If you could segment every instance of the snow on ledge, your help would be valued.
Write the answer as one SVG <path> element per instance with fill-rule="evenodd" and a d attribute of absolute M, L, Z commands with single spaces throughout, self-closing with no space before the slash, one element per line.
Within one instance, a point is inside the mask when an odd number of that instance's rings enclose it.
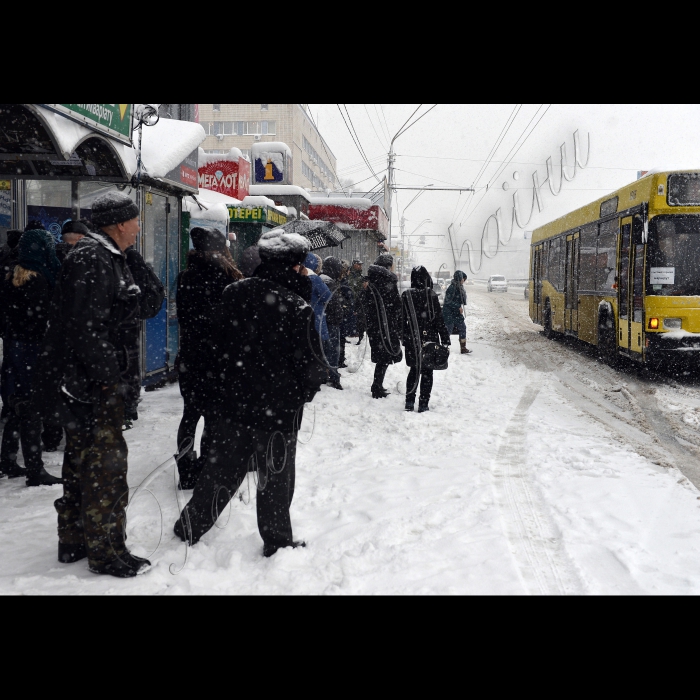
<path fill-rule="evenodd" d="M 154 126 L 144 126 L 142 138 L 142 161 L 144 170 L 150 177 L 157 178 L 165 177 L 169 172 L 175 168 L 205 140 L 206 136 L 204 129 L 201 124 L 161 118 Z M 138 134 L 134 134 L 135 145 L 138 146 Z"/>
<path fill-rule="evenodd" d="M 270 195 L 275 196 L 294 195 L 298 195 L 303 197 L 307 200 L 311 202 L 313 201 L 310 196 L 308 191 L 301 187 L 293 185 L 251 184 L 249 189 L 251 195 L 260 195 L 265 196 Z"/>
<path fill-rule="evenodd" d="M 366 210 L 374 206 L 373 202 L 368 198 L 328 197 L 321 197 L 319 198 L 313 198 L 310 203 L 311 205 L 344 207 L 348 208 Z"/>
<path fill-rule="evenodd" d="M 239 148 L 232 147 L 228 153 L 220 154 L 213 154 L 207 153 L 200 147 L 198 151 L 198 163 L 199 167 L 203 167 L 212 163 L 223 161 L 237 162 L 244 156 Z"/>

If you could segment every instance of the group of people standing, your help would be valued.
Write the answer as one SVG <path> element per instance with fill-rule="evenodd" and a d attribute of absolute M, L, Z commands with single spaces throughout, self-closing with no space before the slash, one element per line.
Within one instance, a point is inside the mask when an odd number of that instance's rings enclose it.
<path fill-rule="evenodd" d="M 185 407 L 177 436 L 179 488 L 194 490 L 173 528 L 176 535 L 192 546 L 211 528 L 250 470 L 257 473 L 257 515 L 264 556 L 271 556 L 281 548 L 305 546 L 293 537 L 289 510 L 295 487 L 296 438 L 305 407 L 324 384 L 342 390 L 339 369 L 345 367 L 345 339 L 367 334 L 376 368 L 371 393 L 376 399 L 388 396 L 383 384 L 388 365 L 401 361 L 403 344 L 410 369 L 405 408 L 411 411 L 420 385 L 419 411 L 428 410 L 434 363 L 426 362 L 425 349 L 429 344 L 447 346 L 454 327 L 464 339 L 465 274 L 456 273 L 443 313 L 425 267 L 414 268 L 410 288 L 400 297 L 391 255 L 380 255 L 364 277 L 359 259 L 350 265 L 332 256 L 323 260 L 310 252 L 307 238 L 278 229 L 264 233 L 254 250 L 245 251 L 239 269 L 230 255 L 225 234 L 214 228 L 195 228 L 190 232 L 192 247 L 176 287 L 181 349 L 175 363 Z M 144 572 L 151 563 L 131 553 L 126 545 L 127 447 L 122 431 L 136 418 L 140 383 L 137 340 L 141 321 L 156 315 L 163 304 L 164 288 L 133 246 L 140 231 L 140 210 L 127 195 L 111 191 L 93 202 L 91 221 L 67 222 L 60 246 L 37 222 L 8 236 L 11 252 L 0 260 L 0 331 L 4 340 L 3 410 L 7 412 L 0 461 L 0 471 L 11 478 L 24 475 L 28 486 L 63 484 L 63 495 L 54 503 L 58 514 L 58 560 L 68 565 L 86 558 L 91 572 L 127 578 Z M 41 457 L 51 431 L 67 437 L 61 479 L 45 471 Z M 205 420 L 199 455 L 193 450 L 195 431 L 201 417 Z M 26 468 L 16 463 L 20 441 Z"/>

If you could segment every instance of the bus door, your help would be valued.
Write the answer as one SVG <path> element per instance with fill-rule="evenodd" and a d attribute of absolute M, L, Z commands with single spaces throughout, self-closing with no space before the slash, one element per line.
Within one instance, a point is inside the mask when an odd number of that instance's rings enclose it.
<path fill-rule="evenodd" d="M 565 315 L 564 322 L 566 331 L 574 333 L 578 333 L 578 278 L 580 239 L 580 232 L 575 233 L 566 237 L 565 289 Z"/>
<path fill-rule="evenodd" d="M 543 263 L 544 245 L 538 245 L 532 249 L 533 279 L 533 297 L 532 301 L 533 307 L 533 312 L 532 317 L 537 323 L 542 323 L 542 279 Z"/>
<path fill-rule="evenodd" d="M 620 250 L 618 257 L 618 266 L 617 285 L 618 289 L 619 347 L 629 350 L 631 337 L 630 312 L 633 300 L 633 278 L 631 272 L 630 258 L 632 247 L 631 243 L 632 223 L 632 217 L 626 217 L 621 220 Z"/>
<path fill-rule="evenodd" d="M 630 274 L 628 291 L 629 315 L 629 331 L 630 335 L 629 342 L 629 349 L 633 352 L 642 353 L 643 345 L 643 321 L 644 299 L 644 273 L 645 247 L 643 241 L 643 218 L 639 215 L 635 215 L 632 222 L 632 246 L 630 252 L 630 263 L 632 267 Z"/>

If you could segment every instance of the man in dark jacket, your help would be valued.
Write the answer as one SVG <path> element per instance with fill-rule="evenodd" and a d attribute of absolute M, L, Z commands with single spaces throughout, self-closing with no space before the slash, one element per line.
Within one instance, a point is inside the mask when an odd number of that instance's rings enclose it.
<path fill-rule="evenodd" d="M 383 386 L 384 378 L 389 365 L 402 361 L 401 338 L 401 302 L 398 291 L 396 275 L 391 271 L 393 264 L 393 257 L 387 253 L 383 253 L 376 260 L 374 264 L 369 266 L 368 273 L 369 283 L 365 295 L 365 305 L 367 324 L 367 332 L 371 348 L 371 361 L 376 364 L 373 384 L 371 390 L 373 398 L 383 398 L 389 395 Z"/>
<path fill-rule="evenodd" d="M 214 524 L 250 469 L 257 469 L 257 511 L 259 531 L 264 543 L 264 556 L 271 556 L 280 548 L 304 545 L 294 541 L 289 511 L 295 484 L 296 439 L 304 403 L 312 399 L 326 376 L 325 366 L 318 352 L 320 342 L 315 327 L 315 316 L 310 304 L 312 285 L 308 278 L 298 273 L 309 249 L 307 238 L 275 228 L 263 235 L 258 244 L 262 261 L 254 276 L 228 286 L 217 309 L 213 356 L 221 359 L 211 377 L 210 397 L 218 389 L 218 422 L 214 428 L 210 455 L 199 477 L 192 497 L 175 526 L 175 534 L 194 545 Z"/>
<path fill-rule="evenodd" d="M 463 271 L 457 270 L 454 274 L 453 279 L 446 292 L 443 307 L 444 320 L 449 333 L 451 334 L 456 330 L 459 336 L 459 340 L 461 349 L 461 354 L 468 354 L 472 352 L 466 346 L 466 336 L 465 311 L 467 300 L 467 295 L 463 285 L 467 279 L 467 275 Z"/>
<path fill-rule="evenodd" d="M 19 230 L 9 230 L 7 233 L 7 249 L 0 254 L 0 285 L 17 263 L 18 249 L 18 244 L 23 232 Z M 0 371 L 0 398 L 2 401 L 2 408 L 0 414 L 0 419 L 6 419 L 9 413 L 9 397 L 7 393 L 7 372 L 9 365 L 3 361 Z M 4 332 L 2 320 L 0 320 L 0 338 L 4 338 Z M 0 305 L 3 303 L 0 297 Z"/>
<path fill-rule="evenodd" d="M 331 293 L 331 299 L 326 303 L 325 314 L 329 338 L 330 353 L 327 353 L 330 367 L 336 370 L 337 378 L 337 380 L 332 372 L 328 384 L 337 389 L 343 388 L 340 382 L 340 377 L 337 370 L 342 364 L 340 360 L 342 347 L 344 355 L 344 346 L 342 346 L 341 329 L 345 314 L 345 309 L 343 303 L 343 297 L 340 287 L 340 279 L 342 272 L 342 262 L 337 258 L 330 256 L 323 260 L 321 279 L 326 285 Z"/>
<path fill-rule="evenodd" d="M 123 253 L 135 242 L 140 229 L 138 208 L 130 198 L 118 192 L 110 192 L 93 201 L 92 223 L 102 231 L 88 233 L 65 260 L 53 300 L 53 310 L 34 386 L 35 399 L 46 417 L 61 419 L 67 438 L 63 467 L 64 494 L 55 504 L 58 514 L 59 562 L 71 563 L 87 556 L 91 571 L 121 577 L 135 576 L 149 566 L 149 561 L 131 555 L 125 544 L 125 510 L 128 492 L 127 475 L 127 446 L 122 434 L 124 395 L 122 373 L 127 369 L 127 357 L 119 342 L 121 325 L 138 313 L 139 293 Z"/>

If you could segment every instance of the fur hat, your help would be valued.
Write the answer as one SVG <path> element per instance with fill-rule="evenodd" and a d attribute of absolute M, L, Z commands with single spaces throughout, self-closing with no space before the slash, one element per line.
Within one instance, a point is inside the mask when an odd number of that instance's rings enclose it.
<path fill-rule="evenodd" d="M 93 201 L 91 221 L 96 227 L 100 228 L 128 221 L 139 216 L 139 210 L 135 203 L 125 194 L 115 191 L 109 191 Z"/>
<path fill-rule="evenodd" d="M 392 255 L 388 253 L 381 253 L 377 258 L 373 264 L 384 267 L 390 269 L 393 265 L 394 261 Z"/>
<path fill-rule="evenodd" d="M 277 262 L 293 266 L 303 263 L 310 247 L 309 240 L 299 234 L 286 232 L 283 228 L 277 228 L 264 233 L 258 241 L 258 251 L 263 262 Z"/>
<path fill-rule="evenodd" d="M 340 278 L 342 271 L 342 265 L 341 261 L 337 258 L 330 256 L 323 260 L 323 270 L 325 274 L 329 277 L 334 280 L 338 280 Z"/>
<path fill-rule="evenodd" d="M 193 227 L 190 232 L 190 236 L 192 240 L 193 246 L 197 251 L 204 252 L 223 252 L 226 248 L 226 237 L 221 231 L 213 227 Z"/>
<path fill-rule="evenodd" d="M 73 233 L 76 234 L 87 235 L 89 231 L 86 225 L 79 221 L 69 220 L 63 224 L 61 234 L 62 236 Z"/>

